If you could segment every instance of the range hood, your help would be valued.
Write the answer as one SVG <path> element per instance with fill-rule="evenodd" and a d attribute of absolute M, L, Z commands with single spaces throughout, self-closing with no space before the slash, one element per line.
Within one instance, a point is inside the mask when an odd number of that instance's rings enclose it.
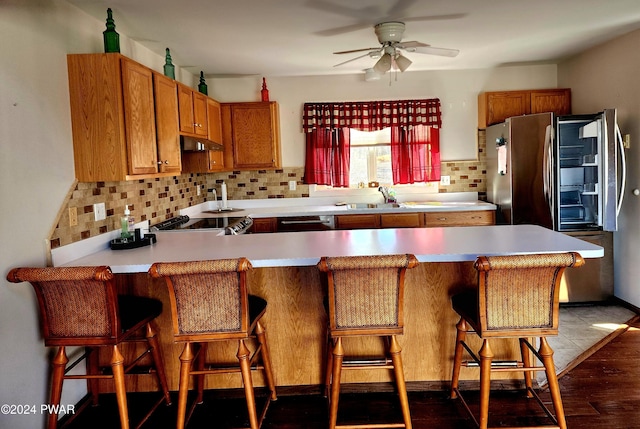
<path fill-rule="evenodd" d="M 180 136 L 181 142 L 181 149 L 186 152 L 203 151 L 209 150 L 216 151 L 224 151 L 224 145 L 206 139 L 200 138 L 196 138 L 188 136 Z"/>

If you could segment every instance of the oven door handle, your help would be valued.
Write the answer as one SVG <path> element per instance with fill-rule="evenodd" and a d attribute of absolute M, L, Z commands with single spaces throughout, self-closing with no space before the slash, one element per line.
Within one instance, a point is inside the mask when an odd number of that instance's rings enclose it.
<path fill-rule="evenodd" d="M 285 225 L 293 225 L 312 224 L 330 224 L 331 222 L 327 220 L 323 220 L 319 219 L 317 220 L 285 220 L 279 221 L 280 224 Z"/>

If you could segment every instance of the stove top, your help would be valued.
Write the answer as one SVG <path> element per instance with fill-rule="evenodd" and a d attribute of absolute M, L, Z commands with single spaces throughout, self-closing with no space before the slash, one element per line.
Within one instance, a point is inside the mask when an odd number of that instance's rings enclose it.
<path fill-rule="evenodd" d="M 249 216 L 237 217 L 201 218 L 191 218 L 185 215 L 181 215 L 159 223 L 151 227 L 151 231 L 172 231 L 197 230 L 204 229 L 218 231 L 224 230 L 225 235 L 236 235 L 245 233 L 253 224 L 253 220 Z"/>

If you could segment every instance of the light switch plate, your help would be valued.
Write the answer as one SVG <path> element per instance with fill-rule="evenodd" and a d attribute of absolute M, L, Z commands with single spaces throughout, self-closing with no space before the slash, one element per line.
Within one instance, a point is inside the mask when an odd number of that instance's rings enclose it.
<path fill-rule="evenodd" d="M 441 179 L 440 184 L 443 185 L 450 185 L 450 176 L 441 176 Z"/>
<path fill-rule="evenodd" d="M 292 181 L 294 180 L 290 181 L 289 182 L 289 190 L 296 190 L 296 181 Z"/>
<path fill-rule="evenodd" d="M 94 209 L 95 222 L 96 221 L 98 221 L 106 219 L 106 212 L 105 203 L 97 203 L 93 205 Z"/>

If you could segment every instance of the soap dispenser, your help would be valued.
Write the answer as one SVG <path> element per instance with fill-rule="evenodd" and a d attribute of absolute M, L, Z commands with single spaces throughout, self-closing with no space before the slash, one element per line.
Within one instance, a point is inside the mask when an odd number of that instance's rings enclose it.
<path fill-rule="evenodd" d="M 135 225 L 134 218 L 130 214 L 129 206 L 127 204 L 125 207 L 124 215 L 121 219 L 121 237 L 127 239 L 132 237 L 131 231 L 132 231 Z"/>

